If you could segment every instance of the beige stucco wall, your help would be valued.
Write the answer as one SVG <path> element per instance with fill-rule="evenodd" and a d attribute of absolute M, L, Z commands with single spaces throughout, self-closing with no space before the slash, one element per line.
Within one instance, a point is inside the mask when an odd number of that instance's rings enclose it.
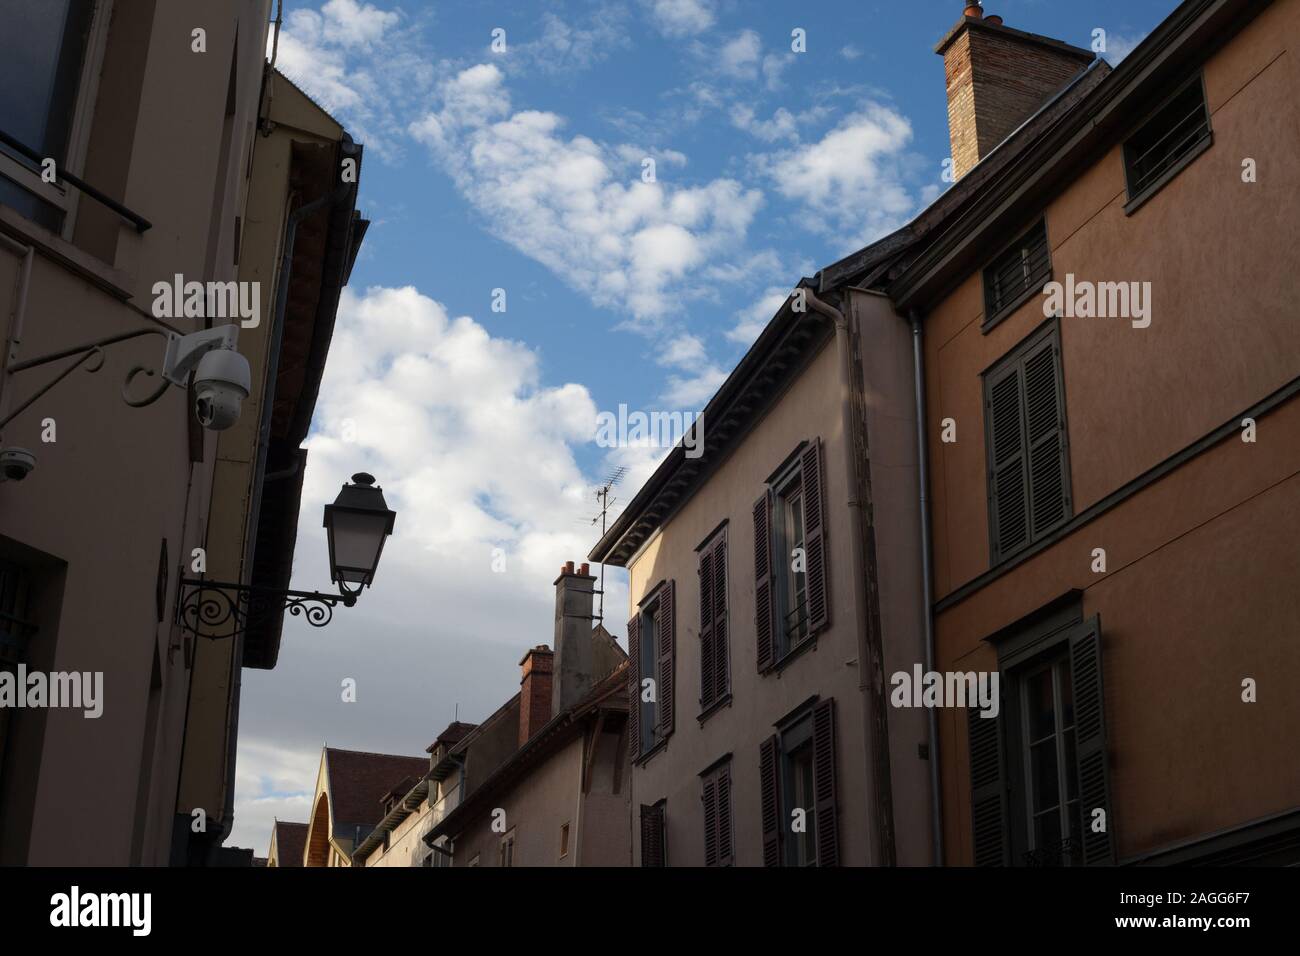
<path fill-rule="evenodd" d="M 758 766 L 760 743 L 774 732 L 773 724 L 812 695 L 835 698 L 838 754 L 840 848 L 845 865 L 866 864 L 868 841 L 862 699 L 858 687 L 858 649 L 853 617 L 850 538 L 844 518 L 848 496 L 835 345 L 830 340 L 708 481 L 679 509 L 629 563 L 631 615 L 642 598 L 664 578 L 676 581 L 676 728 L 663 749 L 632 770 L 631 809 L 635 818 L 639 806 L 667 798 L 667 840 L 670 865 L 703 865 L 704 836 L 699 773 L 729 752 L 732 756 L 734 846 L 737 866 L 760 866 L 762 850 Z M 761 676 L 756 673 L 753 504 L 762 493 L 767 478 L 803 440 L 820 437 L 823 443 L 829 592 L 831 625 L 810 647 L 778 673 Z M 732 702 L 698 724 L 700 692 L 699 593 L 696 547 L 723 521 L 728 522 L 728 589 Z M 633 840 L 633 865 L 640 865 L 639 836 Z"/>
<path fill-rule="evenodd" d="M 37 470 L 25 482 L 0 485 L 0 535 L 66 563 L 61 574 L 45 577 L 46 588 L 62 577 L 61 610 L 45 615 L 30 655 L 30 667 L 105 672 L 104 715 L 96 721 L 67 710 L 22 714 L 1 795 L 0 861 L 84 865 L 167 861 L 187 686 L 185 658 L 169 624 L 159 624 L 155 603 L 160 544 L 167 539 L 169 562 L 163 621 L 171 621 L 179 560 L 201 541 L 216 439 L 206 433 L 205 463 L 192 467 L 189 460 L 189 402 L 178 388 L 147 409 L 128 408 L 117 394 L 124 374 L 134 364 L 159 367 L 163 339 L 154 336 L 109 348 L 99 373 L 77 372 L 4 429 L 4 443 L 31 448 L 38 456 Z M 269 0 L 209 1 L 197 4 L 157 4 L 151 27 L 140 37 L 109 36 L 109 53 L 147 50 L 140 104 L 102 96 L 96 108 L 96 127 L 132 131 L 130 144 L 114 143 L 115 157 L 130 156 L 121 201 L 155 224 L 143 235 L 118 222 L 113 262 L 103 262 L 0 207 L 0 226 L 8 236 L 42 246 L 33 267 L 21 357 L 30 358 L 91 339 L 156 323 L 150 313 L 152 283 L 179 272 L 194 279 L 234 279 L 233 230 L 244 196 L 223 188 L 230 170 L 220 167 L 222 126 L 236 32 L 242 56 L 258 57 L 264 45 Z M 246 144 L 254 114 L 259 76 L 241 68 L 235 127 Z M 3 386 L 14 401 L 29 395 L 58 369 L 53 366 L 12 377 Z M 0 300 L 11 302 L 17 273 L 14 257 L 0 253 Z M 208 30 L 208 53 L 190 52 L 190 30 L 200 24 Z M 57 442 L 41 442 L 41 422 L 48 417 L 57 421 Z M 104 155 L 105 143 L 92 137 L 87 163 Z M 169 322 L 180 332 L 193 331 L 195 319 Z M 224 154 L 237 166 L 242 146 Z"/>

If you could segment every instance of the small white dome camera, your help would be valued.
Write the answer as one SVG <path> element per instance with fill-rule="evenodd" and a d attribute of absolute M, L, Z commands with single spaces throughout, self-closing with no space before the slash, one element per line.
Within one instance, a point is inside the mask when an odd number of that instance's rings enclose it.
<path fill-rule="evenodd" d="M 35 455 L 27 449 L 12 446 L 0 449 L 0 481 L 22 481 L 34 470 L 36 463 Z"/>
<path fill-rule="evenodd" d="M 239 418 L 242 400 L 250 394 L 250 370 L 248 360 L 239 352 L 226 348 L 219 348 L 208 352 L 201 359 L 194 374 L 195 400 L 195 414 L 200 424 L 205 428 L 218 431 L 227 429 L 236 423 Z"/>

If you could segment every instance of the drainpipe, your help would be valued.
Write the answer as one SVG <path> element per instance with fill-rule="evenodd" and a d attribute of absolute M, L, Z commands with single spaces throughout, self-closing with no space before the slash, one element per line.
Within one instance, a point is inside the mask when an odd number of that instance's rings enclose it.
<path fill-rule="evenodd" d="M 877 756 L 872 745 L 874 740 L 872 716 L 876 708 L 875 687 L 872 678 L 873 665 L 866 632 L 867 606 L 865 545 L 862 530 L 862 503 L 858 497 L 860 488 L 856 457 L 851 442 L 854 433 L 851 386 L 853 371 L 848 319 L 840 310 L 819 299 L 810 288 L 804 287 L 805 301 L 814 310 L 829 318 L 834 324 L 837 355 L 842 427 L 845 438 L 846 477 L 849 497 L 847 502 L 850 512 L 849 530 L 853 587 L 854 616 L 857 631 L 859 686 L 863 699 L 863 740 L 867 780 L 866 795 L 868 818 L 876 828 L 876 838 L 869 847 L 868 865 L 880 865 L 887 859 L 880 801 Z"/>
<path fill-rule="evenodd" d="M 918 312 L 913 308 L 909 313 L 913 342 L 913 350 L 917 431 L 919 502 L 921 526 L 922 579 L 923 601 L 922 617 L 924 626 L 926 674 L 934 671 L 934 647 L 931 533 L 928 494 L 928 447 L 926 431 L 926 410 L 924 384 L 923 333 Z M 939 769 L 939 742 L 935 709 L 927 708 L 929 770 L 930 774 L 933 865 L 944 866 L 944 856 Z"/>

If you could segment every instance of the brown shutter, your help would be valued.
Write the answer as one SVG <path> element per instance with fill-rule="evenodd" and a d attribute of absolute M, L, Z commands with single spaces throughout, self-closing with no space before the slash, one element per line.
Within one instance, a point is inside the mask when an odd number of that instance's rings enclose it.
<path fill-rule="evenodd" d="M 704 711 L 716 701 L 718 694 L 714 680 L 716 671 L 714 630 L 715 614 L 713 607 L 714 586 L 713 555 L 715 548 L 710 546 L 699 556 L 700 612 L 700 637 L 701 659 L 700 682 L 700 708 Z"/>
<path fill-rule="evenodd" d="M 713 684 L 715 700 L 723 698 L 730 692 L 727 589 L 727 539 L 724 531 L 713 551 L 712 573 L 714 589 L 712 605 L 714 615 L 713 638 Z"/>
<path fill-rule="evenodd" d="M 824 526 L 823 487 L 821 463 L 821 441 L 817 439 L 810 443 L 801 456 L 802 497 L 804 513 L 808 632 L 813 633 L 826 627 L 829 621 L 829 601 Z"/>
<path fill-rule="evenodd" d="M 734 855 L 732 835 L 730 764 L 719 770 L 717 777 L 717 849 L 719 866 L 729 866 L 734 864 Z"/>
<path fill-rule="evenodd" d="M 1021 374 L 1019 363 L 1013 363 L 997 377 L 987 380 L 986 406 L 989 435 L 989 495 L 991 503 L 991 535 L 994 564 L 1025 545 L 1030 537 L 1029 522 L 1028 486 L 1023 425 Z"/>
<path fill-rule="evenodd" d="M 659 685 L 657 689 L 658 738 L 665 738 L 674 731 L 675 621 L 675 584 L 671 579 L 665 582 L 658 603 L 656 618 L 659 644 L 658 651 Z"/>
<path fill-rule="evenodd" d="M 1071 510 L 1068 474 L 1065 412 L 1061 385 L 1059 349 L 1055 335 L 1049 335 L 1044 342 L 1028 353 L 1023 360 L 1023 377 L 1025 392 L 1025 431 L 1028 465 L 1031 536 L 1035 541 L 1067 518 Z"/>
<path fill-rule="evenodd" d="M 818 866 L 835 866 L 839 865 L 837 813 L 836 737 L 833 699 L 825 699 L 816 704 L 813 710 L 813 792 L 815 804 L 815 841 Z"/>
<path fill-rule="evenodd" d="M 641 866 L 646 867 L 662 867 L 666 865 L 665 843 L 664 839 L 665 819 L 664 807 L 661 803 L 652 806 L 642 804 L 640 808 L 641 840 Z"/>
<path fill-rule="evenodd" d="M 716 775 L 711 774 L 704 778 L 703 785 L 704 832 L 705 840 L 705 866 L 712 867 L 717 866 L 719 862 L 718 829 L 718 791 Z"/>
<path fill-rule="evenodd" d="M 770 521 L 772 506 L 772 496 L 769 488 L 755 504 L 753 510 L 755 567 L 757 667 L 761 673 L 771 667 L 774 661 L 774 620 L 775 607 L 772 591 L 773 584 L 771 554 L 771 536 Z"/>
<path fill-rule="evenodd" d="M 641 755 L 641 742 L 640 719 L 641 710 L 640 639 L 640 619 L 639 614 L 629 620 L 627 627 L 628 637 L 629 672 L 629 721 L 630 751 L 634 759 Z"/>
<path fill-rule="evenodd" d="M 1070 639 L 1070 657 L 1075 711 L 1076 759 L 1082 828 L 1081 845 L 1084 865 L 1113 865 L 1116 859 L 1115 842 L 1112 837 L 1113 817 L 1109 794 L 1102 669 L 1100 655 L 1100 618 L 1094 617 L 1082 625 Z M 1094 832 L 1092 826 L 1093 811 L 1098 809 L 1104 810 L 1106 827 L 1102 833 Z"/>
<path fill-rule="evenodd" d="M 1004 759 L 1002 750 L 1000 717 L 981 717 L 979 708 L 967 707 L 970 766 L 973 852 L 975 866 L 999 866 L 1008 864 L 1009 844 L 1007 829 L 1007 810 Z"/>
<path fill-rule="evenodd" d="M 763 866 L 776 867 L 781 865 L 781 813 L 778 774 L 779 745 L 776 736 L 771 736 L 760 745 L 760 797 L 763 853 Z"/>

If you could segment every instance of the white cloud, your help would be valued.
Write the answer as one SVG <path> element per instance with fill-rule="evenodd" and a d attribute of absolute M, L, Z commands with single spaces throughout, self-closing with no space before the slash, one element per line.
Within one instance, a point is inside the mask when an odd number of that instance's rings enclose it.
<path fill-rule="evenodd" d="M 862 56 L 862 51 L 852 44 L 847 44 L 840 49 L 839 54 L 842 58 L 851 61 L 855 60 Z"/>
<path fill-rule="evenodd" d="M 771 143 L 786 139 L 793 144 L 800 142 L 799 128 L 821 120 L 830 112 L 826 106 L 817 106 L 797 114 L 784 107 L 777 108 L 769 119 L 760 119 L 752 106 L 736 103 L 730 109 L 730 118 L 733 126 L 749 133 L 762 141 Z"/>
<path fill-rule="evenodd" d="M 1102 55 L 1112 66 L 1116 66 L 1132 52 L 1145 38 L 1146 34 L 1139 34 L 1127 35 L 1114 33 L 1107 36 L 1106 45 L 1106 51 Z"/>
<path fill-rule="evenodd" d="M 756 158 L 760 169 L 773 181 L 780 195 L 803 204 L 815 230 L 841 238 L 841 245 L 847 250 L 861 247 L 902 224 L 917 205 L 903 181 L 903 165 L 913 132 L 907 119 L 887 106 L 868 102 L 861 110 L 845 119 L 818 142 Z"/>
<path fill-rule="evenodd" d="M 655 26 L 665 37 L 676 38 L 699 33 L 709 28 L 714 22 L 713 3 L 709 0 L 642 0 Z"/>
<path fill-rule="evenodd" d="M 752 29 L 745 29 L 734 38 L 724 44 L 718 52 L 715 64 L 718 70 L 725 75 L 740 79 L 752 79 L 757 76 L 760 62 L 761 40 L 758 34 Z"/>
<path fill-rule="evenodd" d="M 773 286 L 767 288 L 759 298 L 748 306 L 735 313 L 736 325 L 726 333 L 726 338 L 749 347 L 772 319 L 790 295 L 791 289 Z"/>
<path fill-rule="evenodd" d="M 662 178 L 651 184 L 620 172 L 630 153 L 580 135 L 566 136 L 564 118 L 548 111 L 514 110 L 500 70 L 490 63 L 467 68 L 440 88 L 440 106 L 410 126 L 411 135 L 427 145 L 497 236 L 543 264 L 598 305 L 624 310 L 642 327 L 653 327 L 688 297 L 700 294 L 700 270 L 740 248 L 762 200 L 760 192 L 723 177 L 698 186 L 681 186 Z"/>
<path fill-rule="evenodd" d="M 617 50 L 629 46 L 630 41 L 624 26 L 624 13 L 620 8 L 604 4 L 588 12 L 581 26 L 571 25 L 552 13 L 546 12 L 541 15 L 542 33 L 534 39 L 515 43 L 512 32 L 509 36 L 504 55 L 490 54 L 509 72 L 539 72 L 555 75 L 566 75 L 585 70 L 606 59 Z"/>
<path fill-rule="evenodd" d="M 663 400 L 669 407 L 700 409 L 727 378 L 728 371 L 715 365 L 709 365 L 696 373 L 688 376 L 670 375 L 662 395 Z"/>
<path fill-rule="evenodd" d="M 419 46 L 417 24 L 406 22 L 406 15 L 350 0 L 330 0 L 318 11 L 299 8 L 288 13 L 278 41 L 276 67 L 344 124 L 370 150 L 385 160 L 400 158 L 404 121 L 399 117 L 409 114 L 433 86 L 434 70 L 425 51 Z M 268 35 L 268 56 L 274 39 Z"/>

